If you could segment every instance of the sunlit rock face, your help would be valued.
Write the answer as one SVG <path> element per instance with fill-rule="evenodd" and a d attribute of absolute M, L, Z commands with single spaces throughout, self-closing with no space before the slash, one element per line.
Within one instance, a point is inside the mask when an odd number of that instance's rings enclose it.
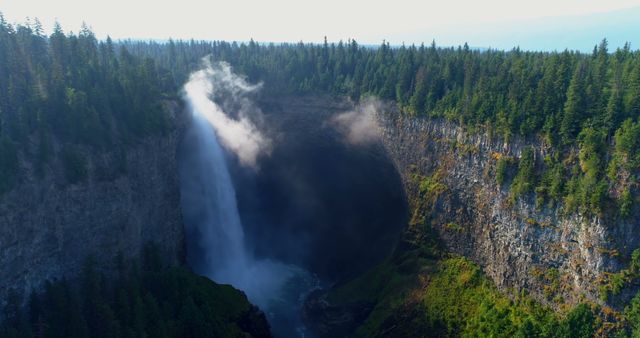
<path fill-rule="evenodd" d="M 501 290 L 509 292 L 525 291 L 544 303 L 557 304 L 565 302 L 574 303 L 586 299 L 595 302 L 602 302 L 598 288 L 607 272 L 615 272 L 625 266 L 624 257 L 630 257 L 632 249 L 638 247 L 637 215 L 626 221 L 563 213 L 561 206 L 536 206 L 534 194 L 528 194 L 514 201 L 510 197 L 508 179 L 502 187 L 496 181 L 496 159 L 500 156 L 520 157 L 524 148 L 531 146 L 540 162 L 544 157 L 547 149 L 540 140 L 515 138 L 508 143 L 491 135 L 486 129 L 470 133 L 454 123 L 436 119 L 413 117 L 395 110 L 378 115 L 384 131 L 382 142 L 402 175 L 407 198 L 417 206 L 424 195 L 419 186 L 419 178 L 429 177 L 438 181 L 444 187 L 431 206 L 423 211 L 449 250 L 470 258 L 481 265 L 485 273 L 492 278 Z M 609 297 L 609 304 L 616 306 L 620 299 L 633 294 L 631 289 L 616 297 Z"/>

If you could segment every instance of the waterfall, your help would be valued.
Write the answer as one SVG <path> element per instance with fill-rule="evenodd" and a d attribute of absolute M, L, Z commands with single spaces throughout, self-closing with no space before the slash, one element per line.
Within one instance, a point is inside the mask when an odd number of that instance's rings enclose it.
<path fill-rule="evenodd" d="M 266 259 L 256 259 L 245 243 L 245 237 L 238 209 L 235 191 L 227 163 L 228 158 L 235 154 L 240 162 L 250 166 L 256 166 L 256 158 L 266 141 L 253 125 L 241 113 L 230 114 L 212 100 L 219 90 L 224 90 L 224 95 L 238 95 L 241 89 L 253 88 L 232 75 L 229 66 L 215 67 L 205 62 L 205 68 L 192 74 L 185 87 L 184 98 L 191 113 L 191 122 L 182 142 L 180 157 L 181 203 L 187 238 L 187 259 L 194 272 L 208 277 L 218 283 L 230 284 L 246 293 L 250 301 L 256 304 L 265 311 L 272 322 L 285 322 L 281 336 L 300 336 L 302 326 L 299 314 L 302 296 L 314 287 L 315 280 L 302 268 Z M 235 120 L 232 115 L 239 116 Z"/>
<path fill-rule="evenodd" d="M 242 281 L 242 270 L 248 266 L 246 249 L 244 247 L 244 234 L 237 209 L 235 192 L 233 187 L 223 151 L 217 140 L 213 128 L 197 110 L 193 110 L 191 129 L 188 134 L 191 146 L 190 177 L 183 182 L 191 186 L 183 186 L 183 191 L 189 191 L 183 195 L 184 214 L 195 218 L 191 223 L 196 225 L 198 233 L 197 240 L 200 247 L 205 248 L 201 258 L 201 265 L 207 269 L 203 272 L 217 282 L 233 284 Z M 198 200 L 185 200 L 185 198 L 194 198 Z"/>

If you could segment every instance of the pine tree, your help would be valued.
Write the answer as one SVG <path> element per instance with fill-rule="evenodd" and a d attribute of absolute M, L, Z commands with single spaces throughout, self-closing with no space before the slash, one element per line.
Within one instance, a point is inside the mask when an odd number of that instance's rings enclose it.
<path fill-rule="evenodd" d="M 585 108 L 585 103 L 584 96 L 585 96 L 583 79 L 585 71 L 585 66 L 582 64 L 575 69 L 575 70 L 568 89 L 566 102 L 565 104 L 559 132 L 564 144 L 570 143 L 578 133 L 580 124 L 582 120 Z"/>

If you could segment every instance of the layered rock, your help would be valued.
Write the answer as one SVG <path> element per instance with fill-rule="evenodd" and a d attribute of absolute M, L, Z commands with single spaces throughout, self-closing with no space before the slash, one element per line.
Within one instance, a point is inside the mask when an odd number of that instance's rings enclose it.
<path fill-rule="evenodd" d="M 471 133 L 453 123 L 443 120 L 412 117 L 392 109 L 378 115 L 383 131 L 383 143 L 401 174 L 409 200 L 419 200 L 423 198 L 425 188 L 420 189 L 420 183 L 426 179 L 439 186 L 435 199 L 423 215 L 412 215 L 434 227 L 450 251 L 470 258 L 482 266 L 487 275 L 504 291 L 527 292 L 544 302 L 573 303 L 586 300 L 602 303 L 600 285 L 606 283 L 608 273 L 618 271 L 625 266 L 624 258 L 629 257 L 632 249 L 638 246 L 637 217 L 627 221 L 575 214 L 565 214 L 560 205 L 536 207 L 534 193 L 515 199 L 511 198 L 508 183 L 501 186 L 496 181 L 496 161 L 501 156 L 520 157 L 524 148 L 532 146 L 536 157 L 543 158 L 548 151 L 538 139 L 515 139 L 507 143 L 484 130 Z M 618 297 L 628 298 L 632 290 L 628 290 Z"/>

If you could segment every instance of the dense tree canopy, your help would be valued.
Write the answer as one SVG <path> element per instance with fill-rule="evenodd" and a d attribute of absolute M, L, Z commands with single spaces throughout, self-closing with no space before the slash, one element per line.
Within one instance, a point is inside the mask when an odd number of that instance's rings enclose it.
<path fill-rule="evenodd" d="M 578 210 L 601 213 L 617 203 L 625 217 L 631 215 L 634 189 L 619 190 L 617 186 L 636 182 L 621 181 L 620 169 L 632 172 L 638 169 L 637 148 L 640 138 L 637 118 L 640 113 L 640 54 L 628 46 L 610 53 L 605 39 L 589 54 L 568 51 L 543 52 L 472 50 L 467 45 L 455 48 L 440 48 L 435 45 L 392 48 L 387 42 L 376 48 L 357 45 L 356 41 L 334 44 L 273 44 L 184 41 L 153 42 L 97 40 L 91 31 L 84 26 L 78 35 L 64 33 L 58 25 L 49 37 L 44 36 L 39 22 L 14 27 L 0 18 L 0 191 L 8 190 L 18 174 L 18 157 L 28 140 L 39 145 L 22 155 L 35 159 L 37 169 L 49 159 L 52 136 L 64 145 L 63 157 L 69 182 L 75 182 L 83 179 L 82 159 L 71 145 L 75 143 L 103 147 L 161 131 L 166 127 L 166 117 L 162 110 L 162 100 L 175 97 L 190 71 L 198 67 L 201 58 L 209 55 L 215 60 L 227 61 L 252 80 L 265 82 L 265 94 L 321 92 L 358 98 L 369 95 L 396 102 L 406 113 L 453 120 L 471 129 L 482 127 L 508 140 L 515 136 L 543 138 L 543 147 L 551 147 L 551 155 L 543 159 L 525 152 L 527 164 L 513 177 L 505 176 L 507 162 L 500 163 L 499 183 L 511 183 L 514 196 L 535 192 L 538 205 L 561 202 L 567 211 Z"/>
<path fill-rule="evenodd" d="M 229 285 L 220 285 L 182 268 L 167 268 L 153 245 L 148 245 L 141 260 L 129 261 L 119 258 L 117 278 L 109 278 L 89 259 L 79 279 L 74 281 L 62 280 L 48 283 L 42 292 L 31 294 L 24 307 L 18 293 L 11 292 L 1 313 L 3 320 L 0 324 L 0 336 L 10 338 L 49 337 L 71 338 L 92 337 L 117 338 L 152 337 L 190 337 L 194 338 L 211 337 L 271 337 L 264 314 L 251 305 L 244 294 Z"/>
<path fill-rule="evenodd" d="M 632 213 L 635 190 L 635 175 L 618 175 L 620 171 L 634 173 L 640 164 L 636 158 L 640 136 L 637 118 L 640 113 L 640 53 L 627 46 L 611 52 L 605 39 L 589 54 L 570 51 L 546 52 L 475 50 L 466 46 L 443 48 L 432 45 L 391 47 L 387 42 L 377 47 L 361 46 L 354 41 L 318 44 L 273 44 L 184 41 L 153 42 L 97 40 L 89 28 L 83 27 L 78 34 L 65 34 L 58 25 L 47 38 L 38 22 L 13 26 L 0 17 L 0 190 L 8 190 L 19 173 L 19 158 L 32 159 L 38 170 L 50 157 L 52 140 L 61 143 L 70 183 L 83 179 L 82 160 L 72 144 L 106 147 L 162 131 L 166 128 L 166 115 L 163 111 L 163 100 L 176 98 L 181 85 L 204 56 L 228 62 L 252 80 L 265 82 L 265 94 L 295 94 L 317 92 L 349 96 L 355 99 L 370 95 L 396 102 L 404 113 L 453 120 L 470 129 L 486 130 L 507 140 L 518 137 L 542 140 L 537 151 L 525 152 L 527 164 L 500 163 L 499 183 L 514 187 L 513 196 L 535 194 L 538 205 L 561 203 L 566 210 L 602 213 L 617 204 L 626 218 Z M 507 165 L 517 166 L 521 172 L 509 178 Z M 548 149 L 546 158 L 538 156 L 543 148 Z"/>
<path fill-rule="evenodd" d="M 604 39 L 590 55 L 571 51 L 555 52 L 527 52 L 516 49 L 509 51 L 473 50 L 466 46 L 455 48 L 440 48 L 435 45 L 392 48 L 387 42 L 376 48 L 361 46 L 354 41 L 335 44 L 301 44 L 264 45 L 253 42 L 242 44 L 222 42 L 171 41 L 167 43 L 123 42 L 124 46 L 134 54 L 154 58 L 164 67 L 171 70 L 178 84 L 182 82 L 189 70 L 195 67 L 202 56 L 209 55 L 218 60 L 226 60 L 252 79 L 264 81 L 272 92 L 304 93 L 321 91 L 358 98 L 364 95 L 375 95 L 387 100 L 393 100 L 412 113 L 433 116 L 444 116 L 471 126 L 486 125 L 491 127 L 504 136 L 540 134 L 546 135 L 552 145 L 574 143 L 583 127 L 593 127 L 604 130 L 610 136 L 626 118 L 635 118 L 640 111 L 637 103 L 640 92 L 640 53 L 631 50 L 628 45 L 611 53 Z"/>
<path fill-rule="evenodd" d="M 66 33 L 57 25 L 47 37 L 38 21 L 22 25 L 9 25 L 0 14 L 0 194 L 10 189 L 29 167 L 39 174 L 54 156 L 62 161 L 65 179 L 72 184 L 87 179 L 87 160 L 82 149 L 114 149 L 151 135 L 161 134 L 168 128 L 164 102 L 177 99 L 181 85 L 204 56 L 226 61 L 251 80 L 265 82 L 264 94 L 291 94 L 322 93 L 360 98 L 373 95 L 398 104 L 403 114 L 453 120 L 471 131 L 486 130 L 507 141 L 521 138 L 532 142 L 518 154 L 504 154 L 496 162 L 496 180 L 516 198 L 535 196 L 537 206 L 560 203 L 566 210 L 602 214 L 608 211 L 623 219 L 634 214 L 640 153 L 640 53 L 628 46 L 610 52 L 605 39 L 588 54 L 569 51 L 545 52 L 477 50 L 467 47 L 408 46 L 392 47 L 387 42 L 375 47 L 358 45 L 355 41 L 318 44 L 273 44 L 184 41 L 155 42 L 98 40 L 86 26 L 78 34 Z M 81 293 L 74 292 L 68 283 L 55 283 L 31 299 L 31 314 L 21 313 L 11 299 L 4 312 L 8 323 L 1 328 L 2 336 L 39 336 L 38 330 L 51 330 L 45 336 L 83 337 L 102 326 L 105 336 L 161 336 L 202 336 L 200 332 L 225 332 L 224 323 L 208 320 L 222 314 L 195 298 L 211 288 L 183 271 L 162 271 L 131 267 L 109 288 L 91 268 L 86 269 Z M 565 336 L 591 336 L 594 318 L 590 309 L 582 305 L 551 328 Z M 524 337 L 547 329 L 541 323 L 526 321 L 507 328 Z M 503 316 L 500 308 L 488 310 L 482 320 L 498 324 Z M 637 297 L 629 308 L 629 318 L 637 321 L 640 303 Z M 471 323 L 485 331 L 485 322 Z"/>
<path fill-rule="evenodd" d="M 13 26 L 7 23 L 0 14 L 0 193 L 8 189 L 18 174 L 19 168 L 18 155 L 35 163 L 38 170 L 50 159 L 53 139 L 64 148 L 68 158 L 77 161 L 72 145 L 77 144 L 101 149 L 151 134 L 161 132 L 166 128 L 166 115 L 163 110 L 162 100 L 176 93 L 174 85 L 169 75 L 158 68 L 153 60 L 134 57 L 125 48 L 114 45 L 110 39 L 99 42 L 88 28 L 83 27 L 79 34 L 65 34 L 57 24 L 49 38 L 45 36 L 37 20 L 33 24 Z"/>
<path fill-rule="evenodd" d="M 539 140 L 538 155 L 544 150 L 549 154 L 546 158 L 524 151 L 526 165 L 511 163 L 521 169 L 513 178 L 499 175 L 501 183 L 510 182 L 514 196 L 535 193 L 538 205 L 561 203 L 567 212 L 578 211 L 602 214 L 616 205 L 625 210 L 621 216 L 629 217 L 634 193 L 628 189 L 621 192 L 619 187 L 623 185 L 635 188 L 635 181 L 615 175 L 620 168 L 632 173 L 639 168 L 634 140 L 640 140 L 640 129 L 635 128 L 640 111 L 640 52 L 631 50 L 629 44 L 613 52 L 608 50 L 607 41 L 603 39 L 589 55 L 572 51 L 552 52 L 528 52 L 515 49 L 508 51 L 470 49 L 467 45 L 455 48 L 438 48 L 434 43 L 429 46 L 402 46 L 394 49 L 387 42 L 376 48 L 358 45 L 355 41 L 333 44 L 272 44 L 181 41 L 164 43 L 127 41 L 122 43 L 132 54 L 152 58 L 165 68 L 171 70 L 176 85 L 182 84 L 190 69 L 196 68 L 201 57 L 209 55 L 216 60 L 225 60 L 254 81 L 264 81 L 266 94 L 295 94 L 317 92 L 349 96 L 355 99 L 370 95 L 395 102 L 408 114 L 453 120 L 470 129 L 488 130 L 508 141 L 514 137 Z M 503 160 L 500 170 L 507 172 Z"/>

